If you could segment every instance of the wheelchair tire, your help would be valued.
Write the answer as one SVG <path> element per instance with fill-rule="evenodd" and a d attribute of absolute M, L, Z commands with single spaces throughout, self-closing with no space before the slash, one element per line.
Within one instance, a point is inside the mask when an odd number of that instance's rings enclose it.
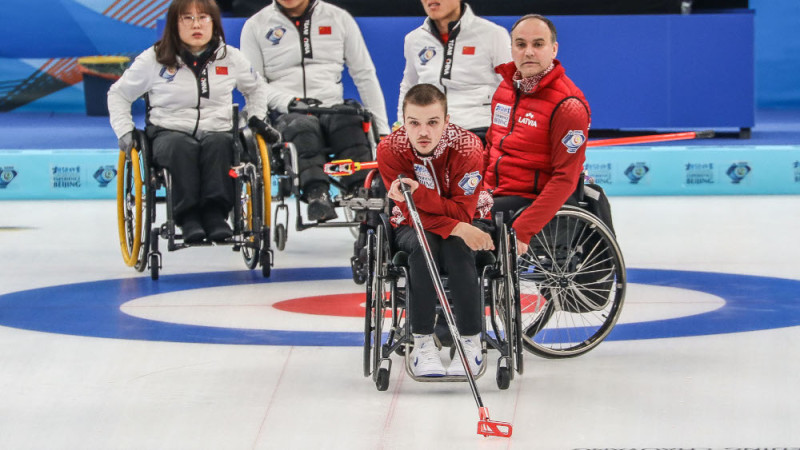
<path fill-rule="evenodd" d="M 256 133 L 255 134 L 259 152 L 261 172 L 262 178 L 261 182 L 263 199 L 262 208 L 263 219 L 262 224 L 269 229 L 271 226 L 271 208 L 272 194 L 271 190 L 272 186 L 271 179 L 272 172 L 269 148 L 262 136 Z"/>
<path fill-rule="evenodd" d="M 271 277 L 271 268 L 272 264 L 271 255 L 268 250 L 262 250 L 260 258 L 261 266 L 262 277 L 267 278 Z"/>
<path fill-rule="evenodd" d="M 513 375 L 513 374 L 509 367 L 497 366 L 496 379 L 497 385 L 499 389 L 504 390 L 508 389 Z"/>
<path fill-rule="evenodd" d="M 131 152 L 131 158 L 127 159 L 124 153 L 120 151 L 118 161 L 117 192 L 117 207 L 118 229 L 123 260 L 126 265 L 133 267 L 141 273 L 147 266 L 147 253 L 149 248 L 150 230 L 152 219 L 152 209 L 154 208 L 153 193 L 149 183 L 149 165 L 146 151 L 134 148 Z"/>
<path fill-rule="evenodd" d="M 157 254 L 151 254 L 149 258 L 150 275 L 152 280 L 158 280 L 159 278 L 160 261 Z"/>
<path fill-rule="evenodd" d="M 285 248 L 288 237 L 287 227 L 281 223 L 275 226 L 274 233 L 274 241 L 278 250 L 282 252 Z"/>
<path fill-rule="evenodd" d="M 379 368 L 376 379 L 376 386 L 378 391 L 386 391 L 388 388 L 390 380 L 390 373 L 388 369 L 384 368 Z"/>
<path fill-rule="evenodd" d="M 528 252 L 517 260 L 521 295 L 522 331 L 523 346 L 529 351 L 545 358 L 564 358 L 577 356 L 592 350 L 608 336 L 620 316 L 626 291 L 626 272 L 623 257 L 613 234 L 597 217 L 577 207 L 564 206 L 548 224 L 531 240 Z"/>
<path fill-rule="evenodd" d="M 263 214 L 261 206 L 262 199 L 258 180 L 246 180 L 241 191 L 241 215 L 240 219 L 243 244 L 242 243 L 241 250 L 243 259 L 247 268 L 252 270 L 258 266 L 261 251 L 262 241 L 261 233 Z"/>

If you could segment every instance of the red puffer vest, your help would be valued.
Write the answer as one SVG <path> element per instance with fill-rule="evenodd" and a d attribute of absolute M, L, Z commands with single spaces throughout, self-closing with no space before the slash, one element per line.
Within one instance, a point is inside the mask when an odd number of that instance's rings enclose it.
<path fill-rule="evenodd" d="M 516 70 L 515 64 L 511 62 L 498 66 L 495 70 L 504 78 L 495 93 L 492 102 L 492 124 L 487 140 L 488 153 L 483 160 L 486 165 L 485 180 L 485 187 L 495 195 L 511 195 L 535 198 L 550 178 L 552 172 L 550 126 L 551 117 L 557 107 L 566 99 L 572 97 L 579 99 L 590 113 L 588 104 L 582 92 L 565 74 L 563 67 L 558 60 L 554 60 L 554 68 L 539 83 L 532 94 L 521 93 L 514 85 L 512 78 Z"/>

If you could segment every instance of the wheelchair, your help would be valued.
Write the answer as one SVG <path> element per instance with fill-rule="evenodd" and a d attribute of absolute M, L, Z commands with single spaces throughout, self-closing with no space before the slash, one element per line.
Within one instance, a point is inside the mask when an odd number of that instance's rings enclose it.
<path fill-rule="evenodd" d="M 121 151 L 118 160 L 117 205 L 118 229 L 123 259 L 126 264 L 141 272 L 149 268 L 151 278 L 157 281 L 162 265 L 162 255 L 159 249 L 159 239 L 166 240 L 168 252 L 190 247 L 218 245 L 209 241 L 195 244 L 184 243 L 182 235 L 177 232 L 173 216 L 172 179 L 168 171 L 154 166 L 150 144 L 143 131 L 136 129 L 134 133 L 134 147 L 129 158 Z M 270 246 L 270 231 L 271 185 L 268 181 L 271 173 L 269 150 L 262 136 L 249 128 L 239 129 L 234 125 L 234 160 L 228 175 L 235 179 L 235 199 L 231 220 L 234 235 L 221 245 L 231 245 L 234 251 L 241 251 L 247 269 L 255 269 L 260 266 L 263 277 L 269 277 L 273 263 L 273 252 Z M 165 222 L 157 224 L 157 207 L 158 203 L 166 205 Z M 233 114 L 233 123 L 238 125 L 238 106 L 234 105 Z"/>
<path fill-rule="evenodd" d="M 582 179 L 571 198 L 545 227 L 530 240 L 528 252 L 517 259 L 517 266 L 520 294 L 522 344 L 525 349 L 543 358 L 565 358 L 578 356 L 595 348 L 608 336 L 621 314 L 627 288 L 625 263 L 608 216 L 605 223 L 590 205 L 589 191 L 596 195 L 598 191 Z"/>
<path fill-rule="evenodd" d="M 338 189 L 339 193 L 332 199 L 336 208 L 342 208 L 344 212 L 344 220 L 317 222 L 309 222 L 304 219 L 301 208 L 301 200 L 299 160 L 297 148 L 292 142 L 281 142 L 271 146 L 272 164 L 272 173 L 274 186 L 272 199 L 277 203 L 274 213 L 274 242 L 277 249 L 283 251 L 288 240 L 289 220 L 289 198 L 294 196 L 296 221 L 295 226 L 296 232 L 316 227 L 325 228 L 343 227 L 349 228 L 354 237 L 358 236 L 360 225 L 365 221 L 367 212 L 379 212 L 385 208 L 385 191 L 379 176 L 368 176 L 363 188 L 359 188 L 357 192 L 347 194 L 344 184 L 334 175 L 329 175 L 329 182 Z M 360 116 L 362 120 L 362 127 L 370 145 L 373 159 L 379 138 L 371 113 L 355 101 L 346 100 L 344 104 L 350 107 L 294 106 L 289 108 L 289 113 L 300 113 L 312 115 L 327 114 L 339 114 Z"/>
<path fill-rule="evenodd" d="M 413 301 L 407 288 L 408 272 L 408 254 L 395 248 L 392 227 L 386 214 L 380 213 L 378 225 L 366 231 L 366 248 L 368 265 L 363 352 L 363 370 L 365 378 L 371 376 L 379 392 L 388 390 L 393 353 L 403 356 L 405 370 L 415 381 L 432 382 L 467 381 L 464 376 L 416 377 L 412 371 L 411 351 L 413 344 L 413 337 L 410 326 L 408 302 Z M 484 357 L 489 349 L 500 351 L 495 378 L 499 389 L 508 389 L 516 371 L 520 375 L 523 371 L 520 306 L 516 262 L 516 239 L 513 231 L 503 225 L 502 216 L 494 220 L 493 237 L 497 246 L 495 252 L 477 252 L 476 261 L 480 278 L 482 312 L 488 310 L 488 317 L 483 321 L 482 342 Z M 475 378 L 483 376 L 489 363 L 484 363 Z M 446 275 L 441 278 L 448 294 Z M 456 352 L 454 346 L 450 352 L 452 358 Z"/>

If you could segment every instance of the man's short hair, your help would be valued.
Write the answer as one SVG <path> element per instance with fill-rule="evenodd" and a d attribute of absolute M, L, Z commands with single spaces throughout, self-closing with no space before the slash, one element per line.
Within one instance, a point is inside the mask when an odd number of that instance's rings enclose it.
<path fill-rule="evenodd" d="M 447 98 L 437 87 L 431 84 L 424 83 L 422 84 L 418 84 L 409 89 L 404 97 L 402 106 L 403 115 L 405 116 L 406 106 L 408 103 L 419 106 L 427 106 L 439 102 L 443 107 L 446 116 L 447 112 Z"/>
<path fill-rule="evenodd" d="M 545 23 L 548 27 L 551 33 L 551 42 L 553 43 L 557 42 L 557 32 L 555 26 L 551 20 L 541 15 L 537 14 L 528 14 L 523 16 L 516 21 L 511 28 L 512 34 L 514 30 L 520 23 L 529 19 L 537 19 Z"/>

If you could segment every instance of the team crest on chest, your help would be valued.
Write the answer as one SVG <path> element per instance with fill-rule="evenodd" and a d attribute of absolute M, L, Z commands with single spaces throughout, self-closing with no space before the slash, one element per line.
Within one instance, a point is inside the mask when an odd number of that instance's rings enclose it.
<path fill-rule="evenodd" d="M 172 82 L 177 73 L 178 69 L 179 68 L 175 68 L 164 66 L 163 66 L 159 73 L 159 76 L 163 78 L 168 82 L 166 83 Z"/>
<path fill-rule="evenodd" d="M 426 65 L 429 61 L 435 57 L 436 53 L 436 49 L 431 46 L 427 46 L 420 51 L 418 55 L 422 65 Z"/>
<path fill-rule="evenodd" d="M 417 181 L 424 186 L 429 189 L 436 189 L 432 174 L 429 171 L 424 165 L 414 164 L 414 169 Z"/>
<path fill-rule="evenodd" d="M 274 45 L 278 45 L 285 34 L 287 28 L 281 27 L 283 26 L 279 26 L 273 28 L 268 31 L 266 35 L 266 39 Z"/>

